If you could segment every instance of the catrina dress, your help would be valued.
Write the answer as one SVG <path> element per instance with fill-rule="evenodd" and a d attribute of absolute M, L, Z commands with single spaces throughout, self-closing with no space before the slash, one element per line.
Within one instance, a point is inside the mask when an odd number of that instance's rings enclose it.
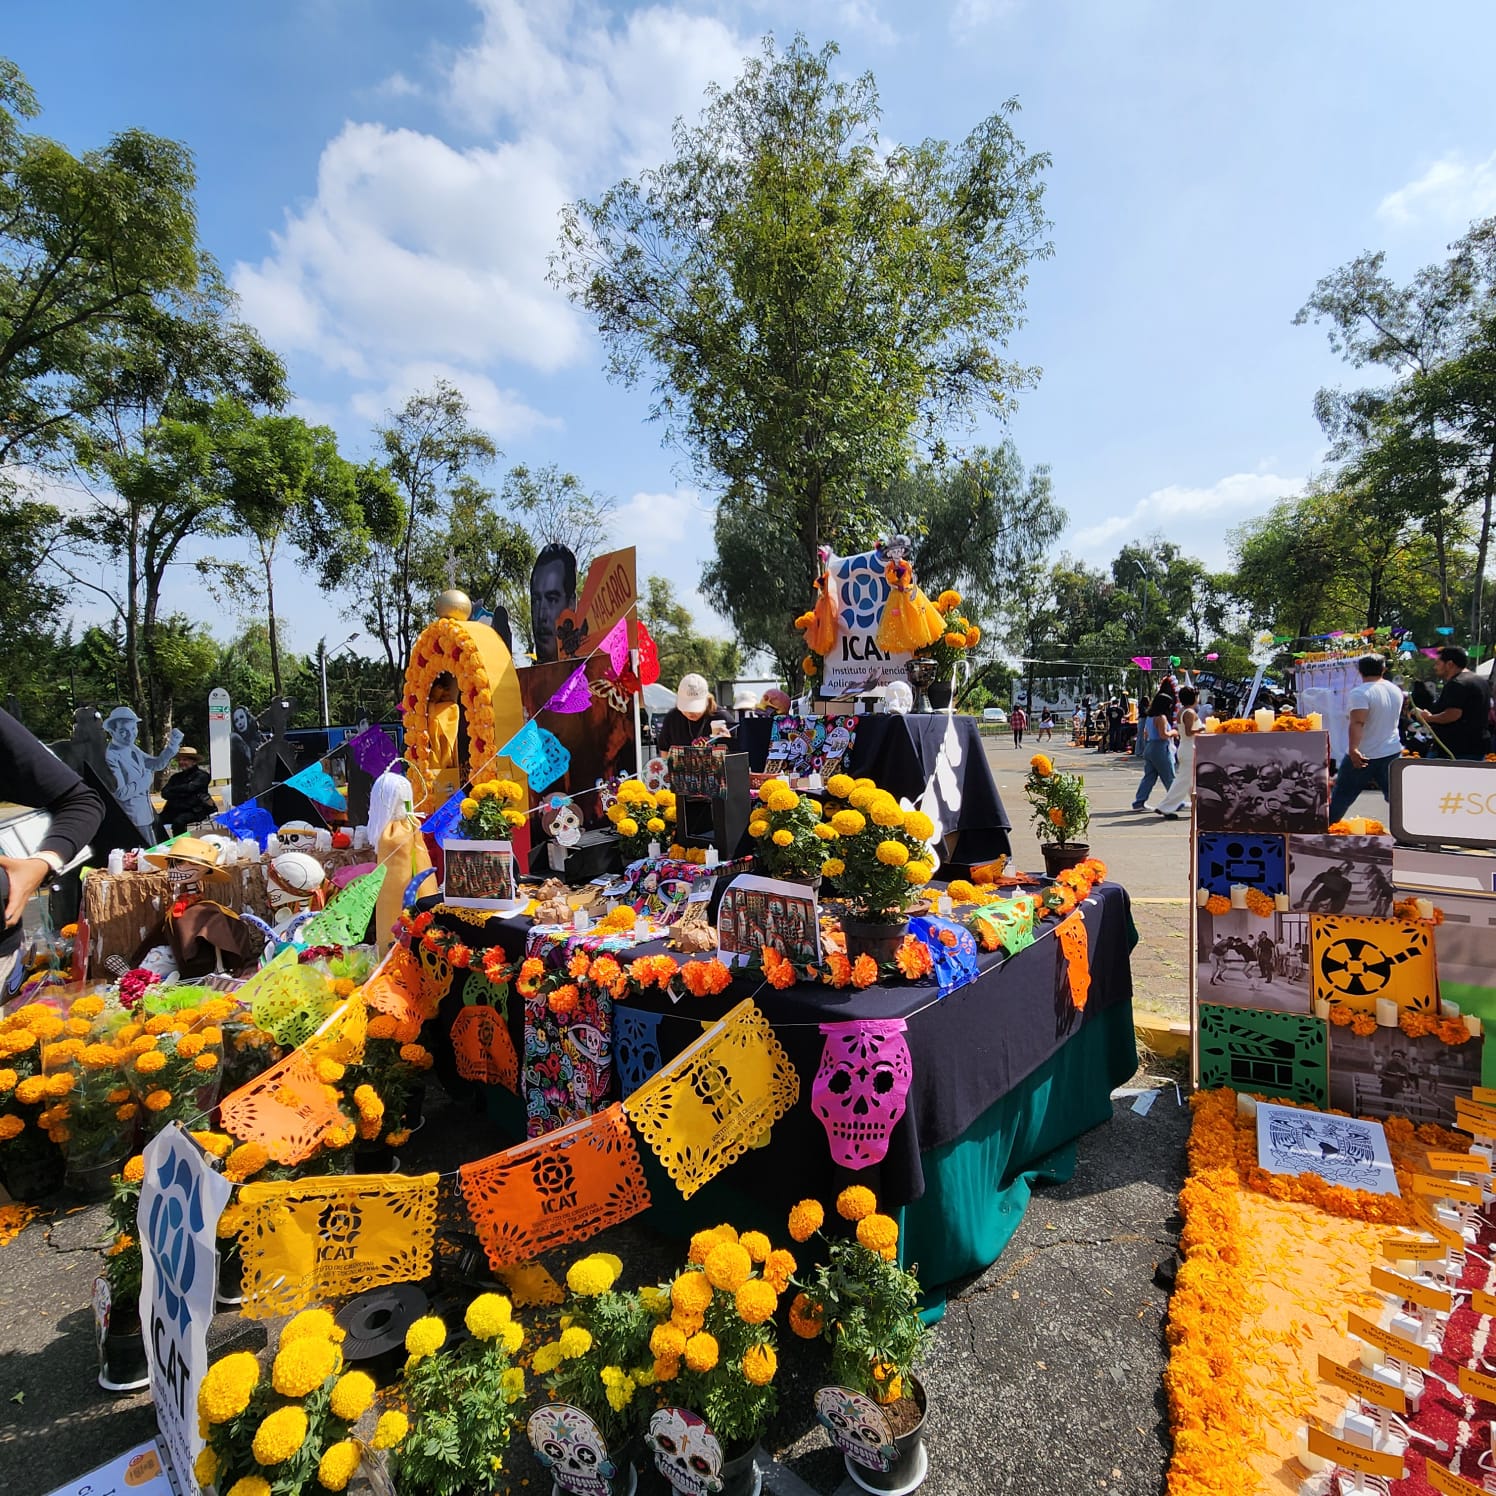
<path fill-rule="evenodd" d="M 824 567 L 815 581 L 816 598 L 811 613 L 810 623 L 804 632 L 805 646 L 810 652 L 823 657 L 832 653 L 838 635 L 837 603 L 829 570 Z"/>
<path fill-rule="evenodd" d="M 945 634 L 945 619 L 916 584 L 912 567 L 907 560 L 893 560 L 884 569 L 891 589 L 880 626 L 877 642 L 879 649 L 887 653 L 913 652 L 927 647 Z"/>

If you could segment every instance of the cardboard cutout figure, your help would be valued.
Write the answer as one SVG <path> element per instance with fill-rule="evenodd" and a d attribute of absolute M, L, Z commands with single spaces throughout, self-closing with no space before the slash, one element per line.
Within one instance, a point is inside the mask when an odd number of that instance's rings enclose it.
<path fill-rule="evenodd" d="M 530 581 L 531 615 L 531 632 L 536 663 L 549 663 L 558 660 L 560 652 L 557 625 L 562 613 L 575 608 L 577 600 L 576 590 L 577 562 L 571 550 L 557 542 L 544 547 L 536 558 Z"/>
<path fill-rule="evenodd" d="M 130 707 L 122 705 L 112 711 L 102 724 L 110 737 L 105 757 L 114 780 L 116 797 L 149 846 L 162 839 L 160 824 L 150 797 L 151 781 L 154 774 L 172 761 L 185 736 L 180 729 L 173 729 L 161 753 L 149 756 L 137 744 L 139 718 Z"/>

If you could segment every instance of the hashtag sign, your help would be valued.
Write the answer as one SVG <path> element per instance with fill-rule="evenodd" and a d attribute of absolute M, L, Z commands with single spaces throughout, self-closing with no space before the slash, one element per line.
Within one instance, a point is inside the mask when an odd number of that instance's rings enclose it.
<path fill-rule="evenodd" d="M 1462 792 L 1446 792 L 1439 801 L 1439 810 L 1441 815 L 1458 814 L 1465 798 Z"/>

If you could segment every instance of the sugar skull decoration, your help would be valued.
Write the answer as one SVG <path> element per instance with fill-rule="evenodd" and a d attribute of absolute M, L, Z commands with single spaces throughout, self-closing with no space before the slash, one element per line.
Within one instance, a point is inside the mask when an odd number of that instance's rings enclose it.
<path fill-rule="evenodd" d="M 571 1405 L 558 1403 L 541 1406 L 531 1415 L 526 1429 L 536 1458 L 549 1471 L 556 1488 L 573 1496 L 610 1496 L 612 1489 L 610 1482 L 617 1469 L 597 1425 L 585 1412 Z"/>
<path fill-rule="evenodd" d="M 854 1020 L 820 1025 L 825 1039 L 822 1058 L 812 1086 L 812 1108 L 825 1127 L 833 1161 L 840 1166 L 857 1170 L 883 1161 L 891 1132 L 903 1114 L 912 1078 L 912 1061 L 905 1036 L 905 1019 L 883 1020 Z"/>
<path fill-rule="evenodd" d="M 281 852 L 266 868 L 267 893 L 274 929 L 281 931 L 310 909 L 325 880 L 325 873 L 321 864 L 306 851 Z"/>
<path fill-rule="evenodd" d="M 645 1440 L 654 1455 L 656 1467 L 675 1491 L 684 1496 L 713 1496 L 722 1489 L 723 1454 L 721 1444 L 705 1421 L 696 1413 L 677 1407 L 665 1407 L 653 1414 Z"/>
<path fill-rule="evenodd" d="M 845 1387 L 829 1386 L 818 1389 L 815 1398 L 816 1417 L 839 1450 L 857 1465 L 882 1473 L 890 1471 L 897 1461 L 898 1452 L 890 1425 L 882 1410 L 868 1397 Z"/>
<path fill-rule="evenodd" d="M 576 846 L 581 838 L 583 827 L 581 816 L 571 797 L 560 793 L 547 796 L 541 808 L 540 817 L 543 829 L 550 838 L 560 846 L 567 848 Z"/>
<path fill-rule="evenodd" d="M 646 761 L 642 777 L 646 786 L 652 793 L 668 788 L 670 780 L 668 763 L 663 757 L 655 756 Z"/>
<path fill-rule="evenodd" d="M 305 820 L 295 820 L 286 823 L 277 832 L 278 839 L 283 850 L 310 852 L 316 847 L 318 836 L 318 829 Z"/>
<path fill-rule="evenodd" d="M 622 1095 L 626 1098 L 660 1070 L 663 1061 L 658 1034 L 661 1014 L 619 1006 L 614 1007 L 613 1054 L 617 1064 Z"/>

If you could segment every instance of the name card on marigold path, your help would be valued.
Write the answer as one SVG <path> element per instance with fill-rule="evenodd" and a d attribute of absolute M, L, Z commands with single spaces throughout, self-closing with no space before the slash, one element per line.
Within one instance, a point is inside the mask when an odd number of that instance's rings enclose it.
<path fill-rule="evenodd" d="M 1397 1335 L 1374 1324 L 1358 1313 L 1351 1311 L 1348 1315 L 1348 1332 L 1382 1350 L 1388 1355 L 1407 1364 L 1426 1370 L 1430 1368 L 1430 1353 L 1428 1348 Z"/>
<path fill-rule="evenodd" d="M 1496 1137 L 1496 1107 L 1484 1106 L 1465 1099 L 1461 1096 L 1455 1096 L 1456 1126 L 1461 1131 L 1471 1132 L 1479 1136 Z"/>
<path fill-rule="evenodd" d="M 1356 1369 L 1342 1365 L 1321 1353 L 1318 1359 L 1318 1370 L 1321 1378 L 1339 1388 L 1376 1406 L 1383 1407 L 1399 1414 L 1405 1414 L 1407 1410 L 1407 1395 L 1400 1387 L 1393 1387 Z"/>
<path fill-rule="evenodd" d="M 1429 1168 L 1437 1171 L 1450 1172 L 1464 1172 L 1487 1175 L 1492 1172 L 1491 1161 L 1483 1155 L 1470 1153 L 1441 1151 L 1428 1153 L 1426 1162 Z"/>
<path fill-rule="evenodd" d="M 1395 1260 L 1411 1259 L 1416 1260 L 1437 1258 L 1442 1255 L 1437 1241 L 1428 1235 L 1401 1235 L 1381 1240 L 1380 1249 L 1382 1257 Z"/>
<path fill-rule="evenodd" d="M 1461 1232 L 1445 1225 L 1429 1216 L 1419 1216 L 1417 1224 L 1422 1229 L 1434 1236 L 1437 1241 L 1451 1251 L 1464 1252 L 1467 1244 Z"/>
<path fill-rule="evenodd" d="M 1369 1449 L 1337 1438 L 1320 1429 L 1311 1426 L 1308 1430 L 1308 1447 L 1309 1451 L 1342 1467 L 1369 1475 L 1399 1480 L 1405 1473 L 1402 1455 Z"/>
<path fill-rule="evenodd" d="M 1482 1290 L 1472 1290 L 1470 1305 L 1473 1312 L 1485 1316 L 1496 1315 L 1496 1295 Z"/>
<path fill-rule="evenodd" d="M 1430 1457 L 1425 1460 L 1424 1470 L 1426 1483 L 1441 1496 L 1487 1496 L 1487 1488 L 1483 1485 L 1475 1484 L 1440 1465 Z"/>
<path fill-rule="evenodd" d="M 1496 1107 L 1496 1088 L 1490 1088 L 1477 1086 L 1472 1088 L 1470 1099 L 1477 1103 Z"/>
<path fill-rule="evenodd" d="M 1460 1390 L 1468 1395 L 1480 1398 L 1488 1402 L 1496 1402 L 1496 1378 L 1473 1370 L 1467 1367 L 1459 1367 L 1457 1371 L 1457 1383 Z"/>
<path fill-rule="evenodd" d="M 1421 1307 L 1442 1311 L 1448 1311 L 1452 1304 L 1452 1295 L 1446 1291 L 1414 1281 L 1380 1267 L 1372 1267 L 1370 1274 L 1372 1286 L 1380 1291 L 1398 1296 Z"/>
<path fill-rule="evenodd" d="M 1412 1178 L 1412 1187 L 1415 1193 L 1430 1197 L 1447 1199 L 1462 1203 L 1477 1205 L 1481 1203 L 1482 1191 L 1479 1185 L 1422 1174 L 1415 1174 Z"/>

